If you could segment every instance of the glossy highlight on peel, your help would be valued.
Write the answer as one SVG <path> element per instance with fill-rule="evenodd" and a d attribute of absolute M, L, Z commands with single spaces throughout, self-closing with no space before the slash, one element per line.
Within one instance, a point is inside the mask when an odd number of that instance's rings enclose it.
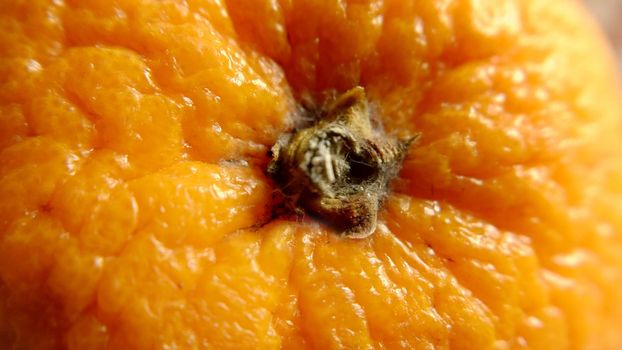
<path fill-rule="evenodd" d="M 612 58 L 597 28 L 577 0 L 516 0 L 313 0 L 164 0 L 14 0 L 0 3 L 0 344 L 9 349 L 304 349 L 619 349 L 622 332 L 622 138 L 620 91 Z M 386 131 L 398 137 L 422 135 L 409 152 L 378 217 L 377 231 L 364 240 L 343 239 L 314 219 L 272 217 L 274 184 L 265 174 L 268 148 L 300 118 L 298 103 L 307 95 L 317 96 L 328 90 L 344 91 L 361 84 Z"/>

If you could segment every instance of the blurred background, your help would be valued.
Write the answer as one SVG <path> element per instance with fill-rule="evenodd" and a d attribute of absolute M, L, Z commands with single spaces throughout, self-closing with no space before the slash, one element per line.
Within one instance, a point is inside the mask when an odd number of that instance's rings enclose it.
<path fill-rule="evenodd" d="M 622 0 L 584 0 L 584 1 L 594 14 L 601 24 L 608 36 L 612 44 L 617 55 L 618 67 L 622 77 Z"/>

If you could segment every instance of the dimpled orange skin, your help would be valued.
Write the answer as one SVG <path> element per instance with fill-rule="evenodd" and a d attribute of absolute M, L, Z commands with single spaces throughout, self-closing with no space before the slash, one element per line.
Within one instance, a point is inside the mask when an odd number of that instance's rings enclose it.
<path fill-rule="evenodd" d="M 618 349 L 622 332 L 622 140 L 620 96 L 613 63 L 597 29 L 577 1 L 523 0 L 397 0 L 355 1 L 327 0 L 189 0 L 185 1 L 93 0 L 9 0 L 0 2 L 0 349 L 297 349 Z M 264 175 L 268 149 L 282 132 L 290 129 L 297 115 L 296 101 L 304 94 L 336 89 L 340 91 L 362 84 L 390 134 L 421 134 L 420 142 L 412 147 L 380 215 L 377 231 L 366 240 L 346 240 L 311 218 L 271 218 L 275 185 Z"/>

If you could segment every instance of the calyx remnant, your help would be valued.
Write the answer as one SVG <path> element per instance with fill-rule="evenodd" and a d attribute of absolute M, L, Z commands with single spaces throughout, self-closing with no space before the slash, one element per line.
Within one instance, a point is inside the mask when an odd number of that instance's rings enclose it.
<path fill-rule="evenodd" d="M 411 138 L 399 140 L 388 136 L 379 128 L 374 128 L 370 119 L 370 112 L 364 89 L 360 87 L 355 87 L 338 97 L 321 112 L 321 117 L 310 126 L 290 133 L 283 134 L 271 150 L 272 158 L 268 166 L 268 171 L 292 204 L 327 221 L 351 238 L 363 238 L 368 236 L 376 229 L 377 215 L 381 203 L 386 194 L 389 181 L 396 176 L 409 146 L 415 138 Z"/>

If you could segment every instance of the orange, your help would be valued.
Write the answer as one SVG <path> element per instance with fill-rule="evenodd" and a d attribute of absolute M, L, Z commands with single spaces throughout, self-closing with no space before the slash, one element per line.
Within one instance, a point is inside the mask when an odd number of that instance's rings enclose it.
<path fill-rule="evenodd" d="M 613 61 L 601 35 L 578 1 L 522 0 L 236 0 L 4 0 L 0 8 L 0 349 L 223 349 L 304 348 L 331 349 L 619 349 L 622 333 L 622 104 Z M 389 134 L 422 135 L 412 147 L 380 213 L 377 230 L 365 240 L 347 239 L 311 217 L 273 217 L 275 184 L 265 175 L 268 148 L 299 118 L 299 100 L 331 90 L 344 91 L 362 84 Z"/>

